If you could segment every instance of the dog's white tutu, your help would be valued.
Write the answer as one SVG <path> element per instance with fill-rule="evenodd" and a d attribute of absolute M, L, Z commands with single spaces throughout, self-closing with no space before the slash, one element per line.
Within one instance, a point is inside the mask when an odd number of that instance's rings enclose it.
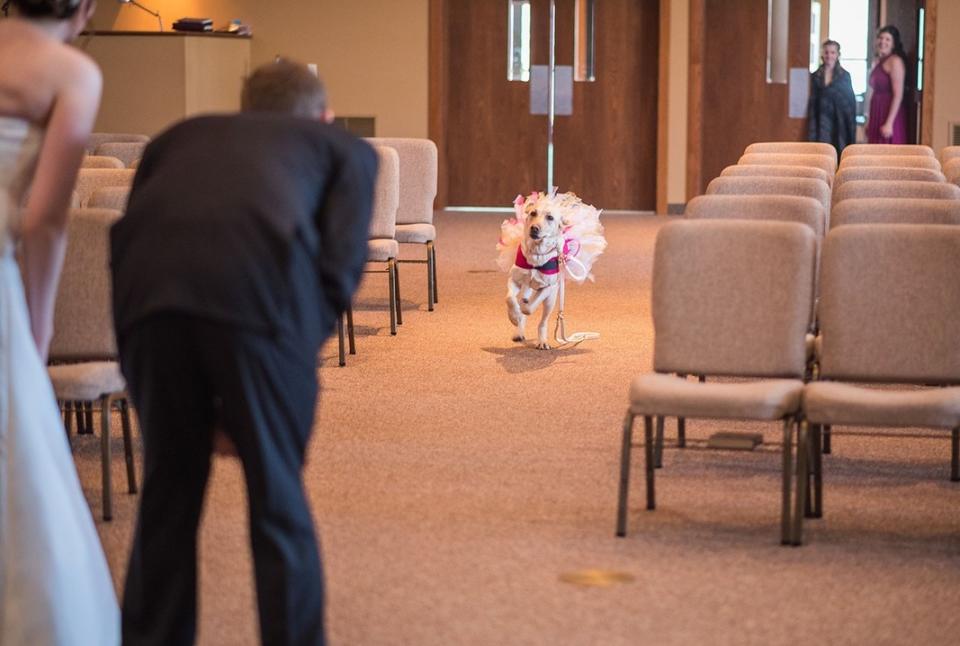
<path fill-rule="evenodd" d="M 580 284 L 587 279 L 593 280 L 592 267 L 597 258 L 602 254 L 607 244 L 603 234 L 604 230 L 600 222 L 600 211 L 591 205 L 586 204 L 572 192 L 547 194 L 535 191 L 526 197 L 519 196 L 514 200 L 515 216 L 502 222 L 498 249 L 497 265 L 505 272 L 509 272 L 516 262 L 518 250 L 523 240 L 527 213 L 535 209 L 548 209 L 561 219 L 564 242 L 563 249 L 563 265 L 567 271 L 567 276 Z"/>

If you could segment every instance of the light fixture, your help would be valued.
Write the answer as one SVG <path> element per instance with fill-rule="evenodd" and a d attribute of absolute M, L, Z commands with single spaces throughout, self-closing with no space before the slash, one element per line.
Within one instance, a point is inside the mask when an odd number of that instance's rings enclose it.
<path fill-rule="evenodd" d="M 159 29 L 162 33 L 163 27 L 162 19 L 159 13 L 148 8 L 139 3 L 137 0 L 117 0 L 121 4 L 131 4 L 148 13 L 154 16 L 158 19 Z"/>

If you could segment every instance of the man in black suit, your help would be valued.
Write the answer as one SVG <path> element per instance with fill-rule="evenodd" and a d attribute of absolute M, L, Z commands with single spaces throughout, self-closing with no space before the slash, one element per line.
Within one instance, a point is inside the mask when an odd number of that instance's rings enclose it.
<path fill-rule="evenodd" d="M 114 312 L 122 368 L 139 415 L 145 444 L 144 486 L 123 601 L 123 644 L 179 645 L 194 642 L 196 629 L 197 532 L 216 429 L 221 428 L 242 461 L 247 486 L 262 644 L 323 644 L 323 588 L 320 558 L 301 476 L 317 395 L 316 355 L 350 300 L 363 269 L 377 160 L 371 146 L 329 124 L 322 84 L 303 66 L 283 61 L 258 69 L 245 84 L 242 114 L 199 117 L 184 121 L 157 137 L 147 148 L 136 176 L 126 214 L 111 230 Z"/>

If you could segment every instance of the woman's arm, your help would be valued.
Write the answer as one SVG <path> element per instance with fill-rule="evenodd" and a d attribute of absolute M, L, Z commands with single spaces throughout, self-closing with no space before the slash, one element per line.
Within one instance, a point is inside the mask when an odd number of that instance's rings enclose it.
<path fill-rule="evenodd" d="M 52 336 L 54 304 L 66 246 L 65 231 L 68 211 L 77 173 L 98 109 L 102 81 L 99 70 L 93 62 L 78 54 L 71 57 L 61 69 L 64 82 L 56 92 L 22 222 L 22 254 L 24 270 L 23 280 L 33 336 L 41 357 L 45 361 Z"/>
<path fill-rule="evenodd" d="M 891 78 L 892 93 L 893 95 L 889 112 L 886 119 L 880 130 L 882 136 L 888 139 L 892 137 L 893 133 L 893 126 L 895 119 L 903 101 L 905 77 L 905 65 L 902 59 L 897 55 L 894 55 L 889 58 L 891 68 L 887 70 Z"/>

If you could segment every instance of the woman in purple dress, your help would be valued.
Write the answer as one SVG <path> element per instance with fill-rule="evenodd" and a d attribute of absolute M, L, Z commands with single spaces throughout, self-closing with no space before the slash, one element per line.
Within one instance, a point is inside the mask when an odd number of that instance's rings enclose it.
<path fill-rule="evenodd" d="M 888 24 L 878 31 L 876 42 L 876 58 L 869 80 L 871 91 L 869 115 L 866 128 L 868 143 L 883 143 L 902 144 L 907 143 L 906 111 L 902 108 L 905 90 L 906 57 L 898 28 Z"/>

